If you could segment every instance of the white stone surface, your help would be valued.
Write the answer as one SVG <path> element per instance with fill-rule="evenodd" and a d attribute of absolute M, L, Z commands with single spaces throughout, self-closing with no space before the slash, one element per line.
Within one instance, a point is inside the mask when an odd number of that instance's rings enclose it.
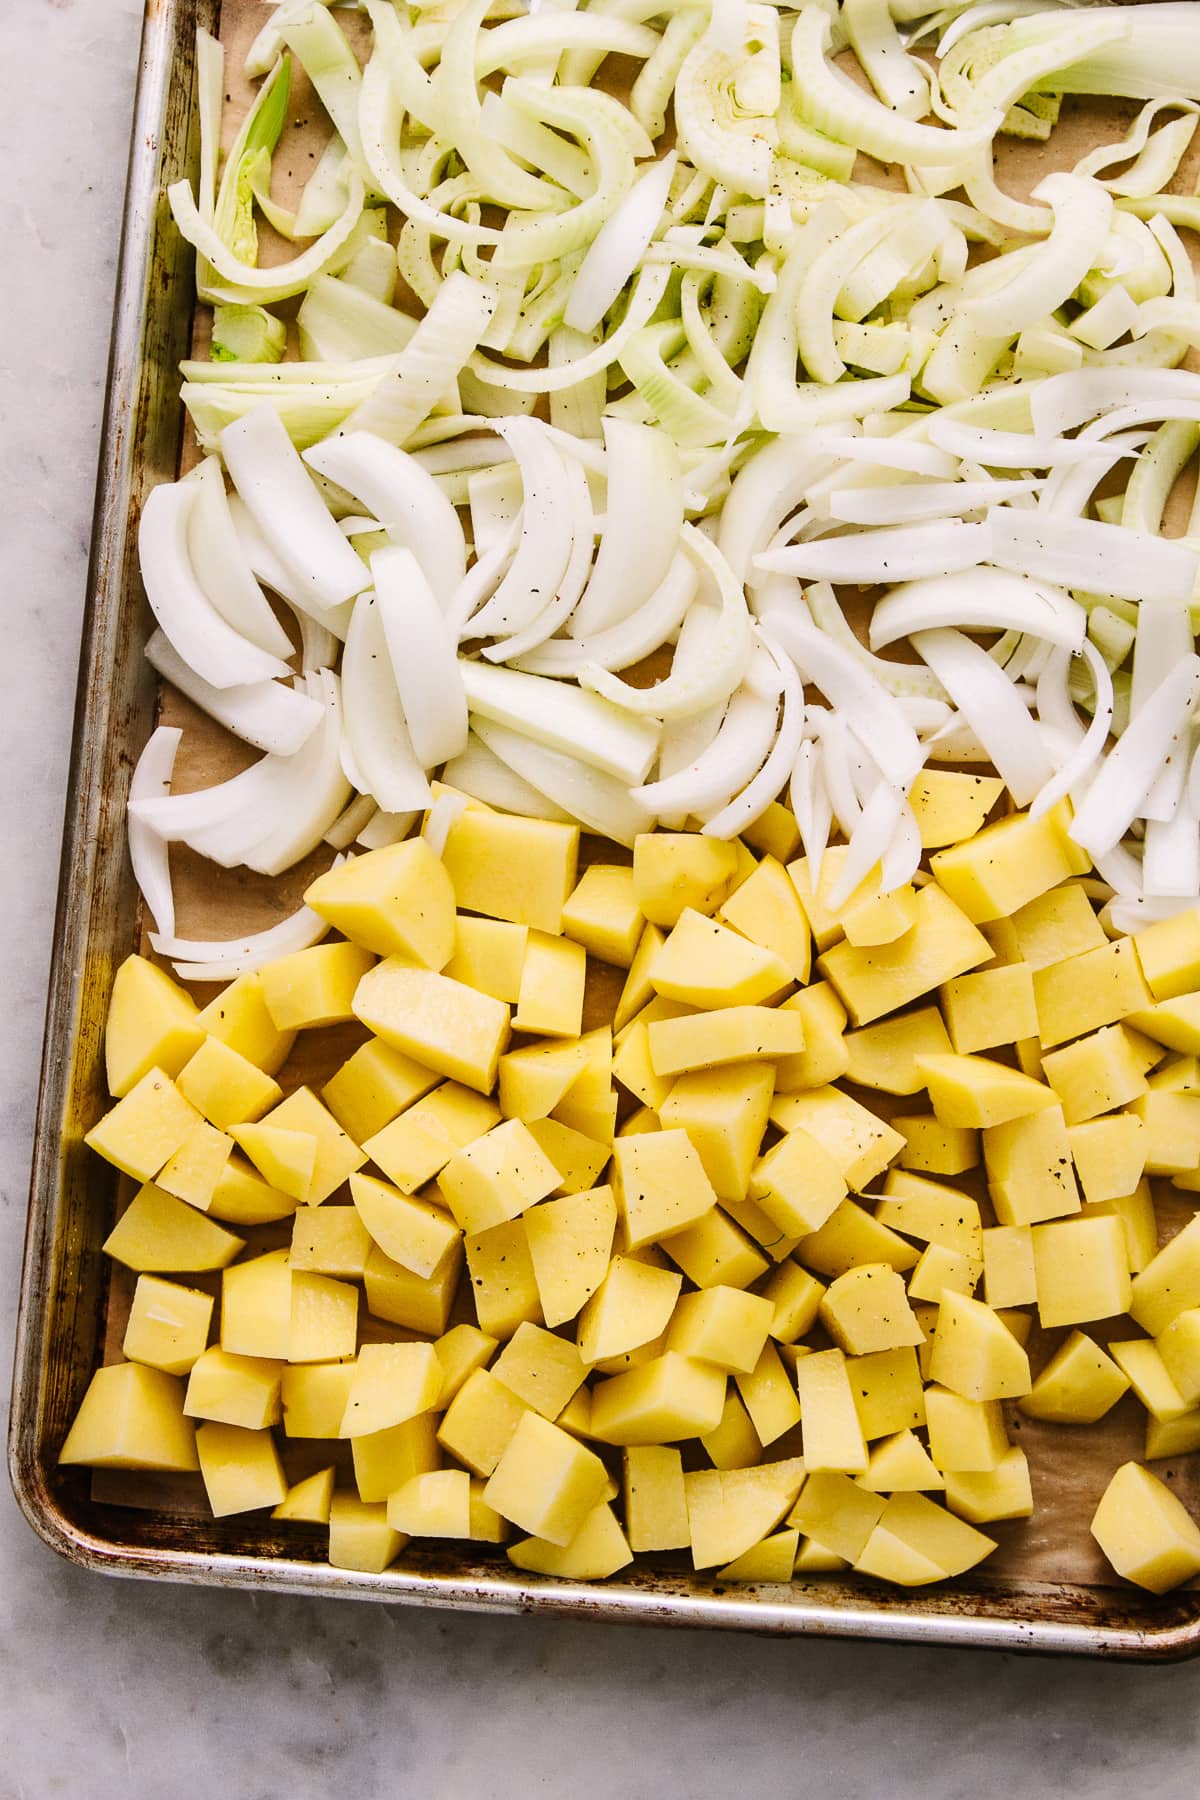
<path fill-rule="evenodd" d="M 112 1583 L 60 1563 L 26 1528 L 4 1486 L 0 1494 L 0 1800 L 156 1800 L 176 1792 L 191 1799 L 516 1800 L 545 1794 L 581 1800 L 827 1794 L 838 1800 L 973 1800 L 989 1795 L 1195 1800 L 1200 1739 L 1200 1665 L 1158 1669 L 1026 1661 L 1000 1656 L 539 1623 Z M 138 30 L 135 0 L 0 0 L 0 242 L 0 361 L 3 365 L 0 534 L 6 615 L 0 839 L 7 848 L 0 917 L 6 953 L 0 1063 L 0 1382 L 7 1422 L 7 1360 L 17 1282 L 96 449 Z"/>

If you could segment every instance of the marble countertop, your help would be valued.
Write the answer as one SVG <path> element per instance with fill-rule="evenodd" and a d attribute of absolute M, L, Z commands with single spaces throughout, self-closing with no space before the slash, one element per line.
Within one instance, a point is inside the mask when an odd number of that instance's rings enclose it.
<path fill-rule="evenodd" d="M 568 1794 L 575 1800 L 637 1800 L 654 1792 L 713 1800 L 730 1792 L 965 1800 L 995 1794 L 1194 1800 L 1200 1731 L 1200 1664 L 1154 1669 L 1024 1660 L 1001 1656 L 510 1620 L 124 1584 L 82 1574 L 44 1548 L 20 1518 L 5 1484 L 0 1500 L 0 1800 L 157 1800 L 181 1781 L 190 1797 L 481 1800 Z M 133 0 L 9 0 L 0 23 L 4 100 L 0 113 L 0 211 L 7 253 L 0 267 L 0 349 L 5 381 L 0 538 L 9 631 L 0 837 L 13 848 L 0 897 L 8 1002 L 0 1046 L 0 1427 L 7 1423 L 7 1365 L 18 1276 L 96 452 L 140 14 Z"/>

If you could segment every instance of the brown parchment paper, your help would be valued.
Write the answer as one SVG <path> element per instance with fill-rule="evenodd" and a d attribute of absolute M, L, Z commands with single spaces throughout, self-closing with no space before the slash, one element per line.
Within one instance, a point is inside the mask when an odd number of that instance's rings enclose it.
<path fill-rule="evenodd" d="M 984 1526 L 1001 1546 L 972 1579 L 972 1586 L 1019 1591 L 1041 1582 L 1112 1588 L 1115 1580 L 1087 1527 L 1108 1479 L 1122 1462 L 1143 1457 L 1145 1413 L 1130 1394 L 1103 1420 L 1091 1427 L 1048 1426 L 1007 1407 L 1009 1434 L 1029 1457 L 1035 1507 L 1032 1519 Z M 330 864 L 327 845 L 277 879 L 214 866 L 180 846 L 171 847 L 178 935 L 215 939 L 260 929 L 296 909 L 310 880 Z M 1069 168 L 1092 147 L 1122 138 L 1141 103 L 1068 99 L 1048 145 L 1000 138 L 995 163 L 1001 188 L 1023 196 L 1051 169 Z M 161 722 L 184 727 L 173 790 L 181 792 L 209 786 L 254 761 L 258 753 L 236 741 L 170 688 L 163 688 Z M 291 109 L 274 161 L 273 192 L 285 205 L 293 205 L 329 135 L 329 124 L 302 71 L 293 63 Z M 199 1478 L 97 1471 L 91 1488 L 95 1499 L 183 1516 L 208 1515 Z M 247 48 L 270 13 L 260 0 L 225 0 L 220 31 L 227 52 L 223 143 L 227 149 L 254 92 L 241 72 Z M 286 1093 L 305 1083 L 319 1087 L 367 1034 L 349 1026 L 301 1036 L 280 1079 Z M 276 1434 L 291 1481 L 335 1461 L 341 1479 L 352 1480 L 347 1447 L 333 1442 L 288 1439 L 280 1429 Z M 118 1361 L 135 1277 L 113 1264 L 107 1315 L 104 1361 Z M 1200 1517 L 1200 1455 L 1150 1465 Z M 1165 1180 L 1153 1184 L 1162 1242 L 1193 1217 L 1194 1206 Z M 596 968 L 589 980 L 586 1019 L 595 1024 L 610 1016 L 619 984 L 615 972 Z M 1028 1347 L 1035 1376 L 1067 1333 L 1040 1331 L 1035 1320 Z M 251 1250 L 273 1249 L 290 1241 L 290 1220 L 245 1232 Z M 397 1341 L 417 1335 L 369 1317 L 360 1305 L 360 1341 Z M 914 1098 L 899 1100 L 841 1083 L 867 1106 L 884 1116 L 914 1109 Z M 296 252 L 258 218 L 262 262 L 284 261 Z M 364 58 L 370 31 L 362 15 L 339 10 L 338 22 Z M 581 861 L 629 861 L 623 849 L 585 836 Z M 1143 1335 L 1128 1317 L 1085 1328 L 1102 1341 Z M 1173 186 L 1191 193 L 1200 175 L 1200 134 Z M 980 1202 L 985 1225 L 995 1223 L 979 1171 L 958 1179 Z M 206 355 L 211 315 L 199 306 L 195 323 L 195 354 Z M 865 624 L 871 596 L 844 594 L 850 614 Z M 858 178 L 889 183 L 887 172 L 860 156 Z M 800 1452 L 799 1431 L 769 1448 L 771 1458 Z M 181 473 L 199 460 L 191 428 L 185 433 Z M 1196 481 L 1188 472 L 1172 511 L 1179 519 Z M 474 1319 L 465 1283 L 453 1319 Z M 188 1277 L 190 1283 L 218 1292 L 219 1277 Z M 217 989 L 196 988 L 201 1005 Z M 693 1445 L 684 1455 L 706 1463 Z M 344 1190 L 326 1204 L 349 1200 Z M 278 309 L 293 315 L 298 301 Z"/>

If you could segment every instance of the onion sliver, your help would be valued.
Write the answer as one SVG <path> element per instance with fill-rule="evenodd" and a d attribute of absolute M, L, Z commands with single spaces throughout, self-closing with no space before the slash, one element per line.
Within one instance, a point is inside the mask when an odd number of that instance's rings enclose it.
<path fill-rule="evenodd" d="M 378 520 L 394 543 L 412 551 L 441 605 L 445 608 L 466 571 L 466 545 L 458 515 L 432 475 L 410 454 L 367 432 L 337 433 L 304 452 L 304 460 L 319 473 L 351 493 Z"/>
<path fill-rule="evenodd" d="M 932 525 L 891 528 L 770 549 L 753 558 L 758 570 L 859 585 L 870 585 L 966 571 L 989 559 L 993 539 L 989 525 L 948 520 Z"/>
<path fill-rule="evenodd" d="M 473 731 L 465 753 L 446 765 L 442 772 L 442 781 L 473 797 L 502 810 L 556 822 L 574 822 L 571 815 L 527 782 L 488 748 Z"/>
<path fill-rule="evenodd" d="M 897 525 L 915 521 L 953 518 L 1036 491 L 1041 483 L 1034 480 L 1019 481 L 923 482 L 901 485 L 834 489 L 827 498 L 828 514 L 837 522 L 873 526 Z"/>
<path fill-rule="evenodd" d="M 1200 657 L 1190 654 L 1172 669 L 1108 754 L 1075 814 L 1070 836 L 1094 857 L 1117 846 L 1131 824 L 1171 753 L 1181 753 L 1181 743 L 1200 694 Z"/>
<path fill-rule="evenodd" d="M 460 666 L 471 712 L 587 763 L 630 784 L 643 781 L 658 749 L 658 728 L 653 724 L 632 715 L 608 700 L 566 684 L 514 670 L 463 661 Z"/>
<path fill-rule="evenodd" d="M 176 973 L 190 982 L 228 980 L 242 974 L 253 973 L 275 958 L 307 949 L 320 942 L 330 930 L 329 923 L 303 904 L 296 912 L 269 928 L 257 933 L 227 940 L 191 940 L 157 932 L 150 933 L 151 946 L 158 955 L 173 959 Z"/>
<path fill-rule="evenodd" d="M 931 577 L 897 587 L 874 608 L 869 627 L 869 648 L 879 650 L 917 631 L 949 626 L 965 630 L 1011 629 L 1041 638 L 1070 652 L 1078 652 L 1085 638 L 1087 620 L 1085 610 L 1062 589 L 984 565 L 965 578 L 958 576 Z"/>
<path fill-rule="evenodd" d="M 568 754 L 495 723 L 475 718 L 473 727 L 483 744 L 516 774 L 589 829 L 631 847 L 636 836 L 653 828 L 654 815 L 638 802 L 627 783 L 618 780 Z"/>
<path fill-rule="evenodd" d="M 664 645 L 680 627 L 698 588 L 698 572 L 685 554 L 679 550 L 659 587 L 631 617 L 592 637 L 578 641 L 565 639 L 548 642 L 520 657 L 519 666 L 530 673 L 573 677 L 585 663 L 610 671 L 628 668 Z"/>
<path fill-rule="evenodd" d="M 514 418 L 496 422 L 520 467 L 524 496 L 516 552 L 511 565 L 489 600 L 469 622 L 472 637 L 516 632 L 529 625 L 558 590 L 572 552 L 574 511 L 571 480 L 563 458 L 540 420 Z"/>
<path fill-rule="evenodd" d="M 1200 555 L 1183 545 L 1098 521 L 1000 507 L 988 513 L 992 545 L 990 559 L 1001 567 L 1070 587 L 1134 601 L 1189 602 L 1200 577 Z"/>
<path fill-rule="evenodd" d="M 232 629 L 270 655 L 286 660 L 293 653 L 289 638 L 272 611 L 255 578 L 232 518 L 220 464 L 214 456 L 201 462 L 188 479 L 199 488 L 188 523 L 187 540 L 192 567 L 201 588 Z"/>
<path fill-rule="evenodd" d="M 1054 772 L 1038 729 L 1010 680 L 986 651 L 955 630 L 939 629 L 916 634 L 912 641 L 925 662 L 931 667 L 985 749 L 1019 806 L 1027 805 L 1051 778 Z"/>
<path fill-rule="evenodd" d="M 677 159 L 675 151 L 643 172 L 609 219 L 601 227 L 581 263 L 562 320 L 569 328 L 586 333 L 597 327 L 635 271 L 661 220 Z"/>
<path fill-rule="evenodd" d="M 925 751 L 897 702 L 857 658 L 813 625 L 802 612 L 786 612 L 777 607 L 763 622 L 773 641 L 793 659 L 802 678 L 816 686 L 846 720 L 888 778 L 906 788 L 925 761 Z"/>
<path fill-rule="evenodd" d="M 622 622 L 642 605 L 663 581 L 677 551 L 684 514 L 684 487 L 677 449 L 666 433 L 638 424 L 606 416 L 604 430 L 608 472 L 606 520 L 591 578 L 571 619 L 571 636 L 587 637 Z"/>
<path fill-rule="evenodd" d="M 345 734 L 355 786 L 373 797 L 382 810 L 394 813 L 426 808 L 431 794 L 424 766 L 413 747 L 396 678 L 383 613 L 372 592 L 357 599 L 343 655 L 342 676 L 345 707 Z"/>
<path fill-rule="evenodd" d="M 286 757 L 296 752 L 318 726 L 322 716 L 321 707 L 302 692 L 276 681 L 264 681 L 220 690 L 205 682 L 185 663 L 160 629 L 152 634 L 144 651 L 153 668 L 194 704 L 243 741 L 262 750 Z"/>
<path fill-rule="evenodd" d="M 1081 784 L 1102 756 L 1113 717 L 1113 685 L 1107 665 L 1090 641 L 1084 638 L 1081 651 L 1091 670 L 1096 687 L 1096 702 L 1091 722 L 1055 776 L 1039 791 L 1030 808 L 1031 816 L 1038 817 Z M 1068 657 L 1064 650 L 1056 650 L 1042 671 L 1037 688 L 1039 717 L 1045 718 L 1050 710 L 1048 694 L 1059 689 L 1068 709 L 1070 704 L 1067 682 Z"/>
<path fill-rule="evenodd" d="M 454 642 L 435 595 L 411 549 L 390 547 L 375 551 L 370 560 L 377 606 L 413 752 L 422 768 L 429 769 L 464 751 L 468 728 L 466 696 Z"/>
<path fill-rule="evenodd" d="M 774 662 L 782 688 L 782 711 L 775 741 L 760 769 L 738 794 L 719 812 L 705 819 L 702 834 L 726 840 L 736 836 L 759 817 L 778 795 L 795 764 L 805 730 L 805 710 L 802 684 L 786 654 L 760 629 L 757 636 Z"/>
<path fill-rule="evenodd" d="M 148 911 L 157 929 L 168 934 L 174 932 L 175 911 L 166 840 L 150 825 L 144 823 L 131 809 L 126 823 L 131 862 L 138 887 Z M 169 796 L 174 765 L 182 733 L 178 727 L 158 726 L 150 736 L 132 773 L 129 794 L 130 805 Z"/>
<path fill-rule="evenodd" d="M 821 866 L 832 823 L 832 810 L 822 776 L 820 747 L 810 739 L 800 745 L 789 787 L 788 797 L 810 865 L 810 874 L 814 887 L 819 883 Z"/>

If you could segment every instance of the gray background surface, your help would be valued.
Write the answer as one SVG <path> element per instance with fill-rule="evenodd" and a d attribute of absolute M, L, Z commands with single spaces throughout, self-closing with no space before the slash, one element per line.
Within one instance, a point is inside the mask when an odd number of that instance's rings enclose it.
<path fill-rule="evenodd" d="M 506 1800 L 525 1795 L 712 1800 L 765 1793 L 964 1800 L 993 1795 L 1194 1800 L 1200 1789 L 1200 1664 L 1153 1670 L 939 1652 L 447 1616 L 347 1603 L 308 1603 L 107 1582 L 62 1564 L 29 1533 L 4 1485 L 0 1495 L 0 1800 L 154 1800 L 176 1791 L 192 1799 Z M 0 840 L 7 846 L 0 904 L 4 1022 L 0 1043 L 0 1424 L 6 1424 L 8 1376 L 93 483 L 140 14 L 134 0 L 4 0 L 0 8 L 0 245 L 0 533 L 5 635 Z"/>

